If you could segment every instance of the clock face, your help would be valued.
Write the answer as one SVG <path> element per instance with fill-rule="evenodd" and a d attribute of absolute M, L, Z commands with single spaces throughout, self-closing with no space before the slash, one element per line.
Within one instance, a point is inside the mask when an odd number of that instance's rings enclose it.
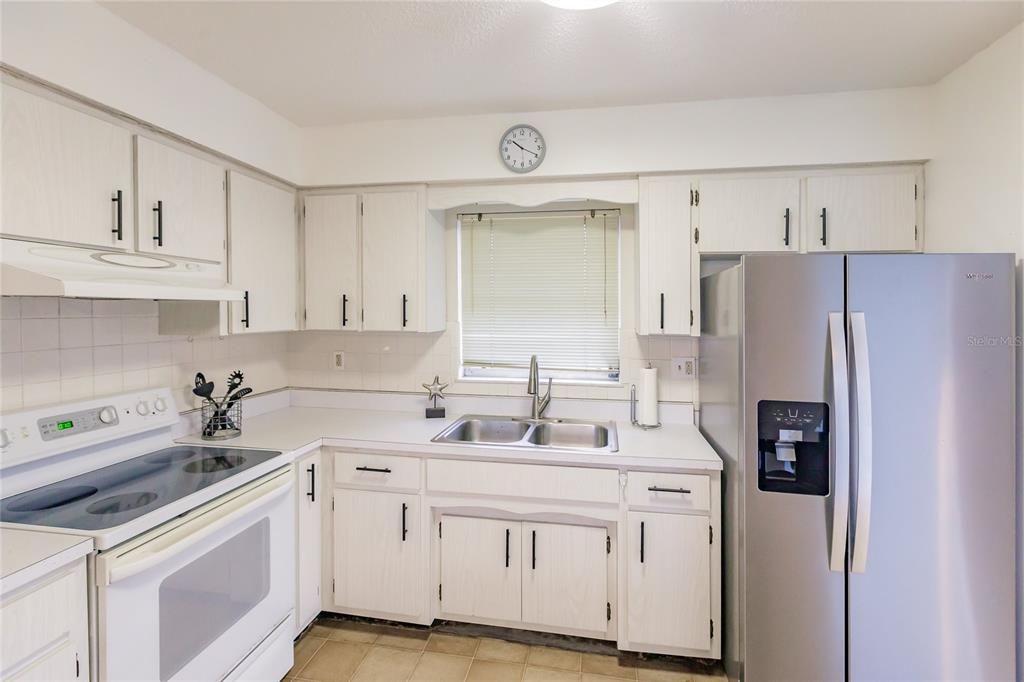
<path fill-rule="evenodd" d="M 504 133 L 499 144 L 499 152 L 503 162 L 509 170 L 519 173 L 527 173 L 540 166 L 545 157 L 546 145 L 542 136 L 536 128 L 528 125 L 515 125 Z"/>

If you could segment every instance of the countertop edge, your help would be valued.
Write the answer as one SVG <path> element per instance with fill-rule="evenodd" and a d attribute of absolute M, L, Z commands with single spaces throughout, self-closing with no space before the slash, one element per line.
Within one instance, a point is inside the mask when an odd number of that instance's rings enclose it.
<path fill-rule="evenodd" d="M 81 537 L 80 541 L 55 553 L 43 557 L 18 569 L 7 575 L 0 577 L 0 596 L 5 598 L 9 595 L 25 586 L 86 556 L 92 552 L 94 548 L 93 538 Z M 18 531 L 22 532 L 33 532 L 42 534 L 44 531 Z M 0 529 L 1 535 L 4 529 Z"/>

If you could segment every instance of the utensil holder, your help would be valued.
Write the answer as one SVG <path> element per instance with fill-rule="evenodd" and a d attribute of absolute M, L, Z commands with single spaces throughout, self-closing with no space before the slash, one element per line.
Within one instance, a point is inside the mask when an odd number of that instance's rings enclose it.
<path fill-rule="evenodd" d="M 227 408 L 222 407 L 224 399 L 211 398 L 202 402 L 201 407 L 202 440 L 208 440 L 219 441 L 234 438 L 241 434 L 242 414 L 242 399 L 237 399 Z"/>

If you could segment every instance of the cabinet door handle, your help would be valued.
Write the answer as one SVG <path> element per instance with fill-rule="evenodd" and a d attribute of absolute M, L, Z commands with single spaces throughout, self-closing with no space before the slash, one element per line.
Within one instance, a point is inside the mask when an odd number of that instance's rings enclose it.
<path fill-rule="evenodd" d="M 402 503 L 402 541 L 405 542 L 407 535 L 407 522 L 406 524 L 407 516 L 407 508 L 408 508 L 406 503 Z"/>
<path fill-rule="evenodd" d="M 510 567 L 510 529 L 506 529 L 505 555 L 505 567 L 508 568 Z"/>
<path fill-rule="evenodd" d="M 665 294 L 661 292 L 660 297 L 660 327 L 663 331 L 665 327 Z"/>
<path fill-rule="evenodd" d="M 790 224 L 791 212 L 789 208 L 786 208 L 784 215 L 785 226 L 784 233 L 784 240 L 783 238 L 784 245 L 788 247 L 790 244 Z"/>
<path fill-rule="evenodd" d="M 310 475 L 310 486 L 309 490 L 306 494 L 310 499 L 311 502 L 315 502 L 316 499 L 315 494 L 316 487 L 315 468 L 315 464 L 311 464 L 307 471 Z"/>
<path fill-rule="evenodd" d="M 656 486 L 649 486 L 647 490 L 654 492 L 676 493 L 681 494 L 691 494 L 692 490 L 681 488 L 667 488 Z"/>
<path fill-rule="evenodd" d="M 341 317 L 342 315 L 341 324 L 343 327 L 347 325 L 347 305 L 348 299 L 346 294 L 342 294 L 342 300 Z"/>
<path fill-rule="evenodd" d="M 116 236 L 117 240 L 120 241 L 123 239 L 123 190 L 116 190 L 116 196 L 112 198 L 112 202 L 116 204 L 116 227 L 111 230 Z"/>
<path fill-rule="evenodd" d="M 406 294 L 402 294 L 402 327 L 405 328 L 408 322 L 407 313 L 407 306 L 408 298 Z"/>
<path fill-rule="evenodd" d="M 641 521 L 640 526 L 640 563 L 644 563 L 645 559 L 645 522 Z"/>
<path fill-rule="evenodd" d="M 823 207 L 820 215 L 821 221 L 821 235 L 820 240 L 823 245 L 827 245 L 827 209 Z"/>
<path fill-rule="evenodd" d="M 249 293 L 247 289 L 244 293 L 243 314 L 241 321 L 245 328 L 249 328 Z"/>
<path fill-rule="evenodd" d="M 380 468 L 364 466 L 358 466 L 354 468 L 358 471 L 372 472 L 381 473 L 391 473 L 391 468 Z"/>
<path fill-rule="evenodd" d="M 154 213 L 156 214 L 157 226 L 156 234 L 153 238 L 157 246 L 163 246 L 163 209 L 162 200 L 158 200 L 156 207 L 153 208 Z"/>
<path fill-rule="evenodd" d="M 532 533 L 532 552 L 531 567 L 534 571 L 536 568 L 536 536 L 537 534 L 535 529 Z"/>

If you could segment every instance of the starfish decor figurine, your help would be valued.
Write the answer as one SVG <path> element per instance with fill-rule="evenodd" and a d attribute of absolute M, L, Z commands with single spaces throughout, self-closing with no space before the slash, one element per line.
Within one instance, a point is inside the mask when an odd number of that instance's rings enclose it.
<path fill-rule="evenodd" d="M 444 418 L 446 415 L 444 407 L 438 407 L 437 402 L 438 398 L 445 399 L 443 391 L 448 387 L 447 383 L 442 384 L 439 380 L 439 375 L 435 375 L 433 382 L 429 384 L 425 383 L 421 385 L 429 392 L 428 400 L 433 400 L 433 406 L 426 408 L 425 414 L 426 418 Z"/>

